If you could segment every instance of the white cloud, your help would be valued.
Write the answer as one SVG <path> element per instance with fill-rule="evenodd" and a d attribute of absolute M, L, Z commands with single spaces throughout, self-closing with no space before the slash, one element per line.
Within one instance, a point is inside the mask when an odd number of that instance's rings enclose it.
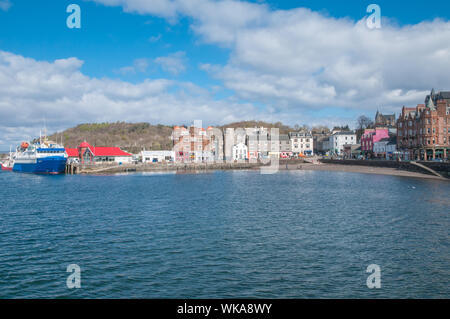
<path fill-rule="evenodd" d="M 142 58 L 138 59 L 135 59 L 132 66 L 127 66 L 123 67 L 116 71 L 116 72 L 124 75 L 129 74 L 134 74 L 140 72 L 140 73 L 144 73 L 146 72 L 149 65 L 148 59 Z"/>
<path fill-rule="evenodd" d="M 125 12 L 135 12 L 141 14 L 150 14 L 160 16 L 165 18 L 172 19 L 176 18 L 178 14 L 177 11 L 177 5 L 175 1 L 169 0 L 150 0 L 152 1 L 144 0 L 91 0 L 109 6 L 122 6 Z"/>
<path fill-rule="evenodd" d="M 153 123 L 171 124 L 188 123 L 196 119 L 201 119 L 206 123 L 219 124 L 237 120 L 262 117 L 254 106 L 248 103 L 240 103 L 230 100 L 216 101 L 207 90 L 188 82 L 179 82 L 162 79 L 145 81 L 135 84 L 123 81 L 104 78 L 100 79 L 87 76 L 80 71 L 83 61 L 76 58 L 61 59 L 52 62 L 40 61 L 0 50 L 0 135 L 3 141 L 1 148 L 6 149 L 12 144 L 37 135 L 45 120 L 50 131 L 61 130 L 80 123 L 109 121 L 113 122 L 120 120 L 133 122 L 146 121 Z"/>
<path fill-rule="evenodd" d="M 150 43 L 154 43 L 159 41 L 162 37 L 162 35 L 160 34 L 157 35 L 149 37 L 149 39 L 148 39 Z"/>
<path fill-rule="evenodd" d="M 369 30 L 364 20 L 337 19 L 303 8 L 287 10 L 271 10 L 267 5 L 233 0 L 169 0 L 156 2 L 131 0 L 96 0 L 109 5 L 122 5 L 126 11 L 165 17 L 172 22 L 181 16 L 189 16 L 192 20 L 191 28 L 205 42 L 227 47 L 232 51 L 227 65 L 205 66 L 215 78 L 222 80 L 226 87 L 233 90 L 240 98 L 270 105 L 280 110 L 284 108 L 315 109 L 326 107 L 347 107 L 355 109 L 374 110 L 381 106 L 396 111 L 403 104 L 413 105 L 423 101 L 424 95 L 433 87 L 440 89 L 450 89 L 450 41 L 450 23 L 442 20 L 427 21 L 416 25 L 398 26 L 390 24 L 388 18 L 383 19 L 382 30 Z M 361 19 L 367 13 L 362 10 Z"/>
<path fill-rule="evenodd" d="M 159 57 L 154 60 L 156 64 L 160 65 L 163 70 L 170 73 L 174 75 L 177 75 L 185 71 L 186 67 L 185 66 L 186 59 L 185 52 L 180 51 L 169 55 L 164 57 Z"/>
<path fill-rule="evenodd" d="M 296 105 L 307 108 L 319 108 L 332 106 L 373 109 L 382 105 L 397 106 L 401 103 L 413 104 L 422 101 L 426 92 L 432 87 L 443 88 L 450 88 L 450 43 L 446 40 L 450 35 L 450 24 L 439 20 L 400 28 L 385 25 L 382 30 L 368 30 L 363 20 L 356 23 L 345 19 L 335 19 L 323 16 L 306 9 L 293 10 L 273 12 L 265 25 L 241 30 L 236 38 L 230 60 L 226 66 L 216 66 L 211 74 L 224 81 L 225 85 L 243 98 L 270 103 Z"/>
<path fill-rule="evenodd" d="M 9 9 L 12 5 L 11 1 L 9 0 L 0 0 L 0 10 L 6 11 L 10 10 Z"/>

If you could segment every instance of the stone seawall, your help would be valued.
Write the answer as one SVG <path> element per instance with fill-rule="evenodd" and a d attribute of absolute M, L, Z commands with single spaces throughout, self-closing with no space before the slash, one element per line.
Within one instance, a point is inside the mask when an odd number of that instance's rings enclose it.
<path fill-rule="evenodd" d="M 321 159 L 320 162 L 326 164 L 351 165 L 361 166 L 376 167 L 392 168 L 402 170 L 427 174 L 432 176 L 432 173 L 409 162 L 386 161 L 378 160 L 341 160 Z M 421 164 L 437 172 L 446 178 L 450 178 L 450 163 L 430 162 L 418 161 L 417 163 Z"/>
<path fill-rule="evenodd" d="M 136 164 L 126 164 L 124 165 L 108 164 L 82 165 L 78 164 L 68 165 L 66 171 L 67 174 L 110 174 L 132 172 L 149 172 L 172 171 L 176 171 L 180 172 L 216 170 L 241 170 L 256 169 L 269 164 L 257 163 L 237 163 L 239 162 L 228 163 L 224 162 L 225 163 L 158 163 Z M 292 159 L 290 160 L 280 159 L 279 164 L 281 168 L 287 165 L 292 165 L 304 163 L 303 159 Z"/>
<path fill-rule="evenodd" d="M 153 172 L 176 171 L 183 172 L 196 171 L 219 170 L 257 169 L 263 165 L 256 163 L 221 163 L 199 164 L 173 164 L 175 163 L 165 164 L 159 163 L 157 164 L 144 164 L 112 165 L 106 165 L 98 164 L 100 165 L 79 166 L 77 173 L 86 174 L 109 174 L 133 172 Z"/>

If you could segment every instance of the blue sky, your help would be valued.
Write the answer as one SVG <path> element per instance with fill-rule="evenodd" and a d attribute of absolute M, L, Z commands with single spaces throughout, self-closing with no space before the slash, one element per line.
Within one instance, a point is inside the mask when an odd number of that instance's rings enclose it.
<path fill-rule="evenodd" d="M 3 54 L 3 78 L 14 77 L 15 88 L 25 93 L 0 97 L 0 108 L 7 117 L 0 121 L 0 147 L 32 135 L 45 117 L 51 130 L 59 130 L 80 122 L 124 120 L 133 121 L 139 120 L 172 124 L 200 119 L 209 124 L 221 124 L 226 121 L 253 118 L 297 124 L 352 124 L 359 114 L 373 116 L 377 109 L 398 113 L 401 105 L 422 103 L 424 92 L 432 88 L 448 89 L 450 84 L 445 78 L 449 65 L 441 65 L 448 53 L 447 38 L 450 3 L 438 0 L 418 1 L 307 0 L 303 1 L 274 0 L 241 2 L 230 0 L 229 12 L 212 0 L 185 0 L 193 6 L 177 3 L 173 12 L 163 6 L 172 0 L 161 0 L 161 7 L 137 0 L 51 1 L 0 0 L 0 50 Z M 374 2 L 381 6 L 384 26 L 381 30 L 364 30 L 364 26 L 357 24 L 367 15 L 366 7 Z M 81 6 L 81 29 L 69 29 L 66 25 L 66 8 L 71 2 Z M 426 50 L 410 55 L 406 53 L 426 44 L 437 56 L 433 58 Z M 411 68 L 418 68 L 416 74 L 425 73 L 425 79 L 411 77 Z M 26 82 L 17 75 L 23 73 L 28 78 L 37 78 L 36 82 Z M 70 109 L 70 116 L 59 110 L 59 105 Z M 110 91 L 111 86 L 122 95 L 116 98 Z M 428 67 L 440 68 L 442 73 L 428 71 Z M 34 85 L 44 81 L 45 88 Z M 130 108 L 134 110 L 131 116 L 125 111 Z M 443 37 L 430 40 L 437 33 Z M 311 11 L 296 11 L 304 7 Z M 371 41 L 378 43 L 371 49 Z M 47 91 L 46 95 L 39 95 L 43 90 Z"/>

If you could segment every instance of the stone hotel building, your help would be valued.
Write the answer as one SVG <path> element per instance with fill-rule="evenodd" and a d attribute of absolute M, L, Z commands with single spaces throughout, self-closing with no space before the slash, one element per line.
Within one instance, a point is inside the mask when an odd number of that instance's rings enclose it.
<path fill-rule="evenodd" d="M 420 104 L 413 108 L 403 107 L 402 111 L 397 122 L 397 148 L 400 153 L 401 158 L 408 160 L 417 160 L 448 159 L 450 148 L 450 92 L 436 92 L 432 90 L 425 100 L 425 104 Z"/>

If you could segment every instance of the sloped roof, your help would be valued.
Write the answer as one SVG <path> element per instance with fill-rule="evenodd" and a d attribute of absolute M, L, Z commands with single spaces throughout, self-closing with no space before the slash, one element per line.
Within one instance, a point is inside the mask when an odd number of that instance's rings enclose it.
<path fill-rule="evenodd" d="M 78 154 L 78 149 L 76 148 L 66 148 L 65 150 L 69 157 L 78 157 L 79 153 Z"/>
<path fill-rule="evenodd" d="M 341 132 L 337 132 L 332 135 L 355 135 L 355 132 L 353 131 L 339 131 Z"/>
<path fill-rule="evenodd" d="M 91 148 L 91 145 L 85 141 L 83 142 L 79 145 L 79 148 Z"/>
<path fill-rule="evenodd" d="M 132 154 L 130 154 L 122 150 L 118 147 L 94 147 L 90 146 L 89 149 L 93 154 L 95 156 L 103 156 L 114 157 L 112 156 L 125 157 L 132 156 Z M 65 150 L 69 157 L 78 157 L 79 153 L 77 148 L 66 148 Z"/>
<path fill-rule="evenodd" d="M 442 91 L 444 92 L 440 92 L 440 97 L 443 99 L 450 99 L 450 91 Z"/>
<path fill-rule="evenodd" d="M 122 150 L 118 147 L 92 147 L 91 150 L 95 157 L 96 156 L 132 156 L 132 154 L 130 154 Z"/>

